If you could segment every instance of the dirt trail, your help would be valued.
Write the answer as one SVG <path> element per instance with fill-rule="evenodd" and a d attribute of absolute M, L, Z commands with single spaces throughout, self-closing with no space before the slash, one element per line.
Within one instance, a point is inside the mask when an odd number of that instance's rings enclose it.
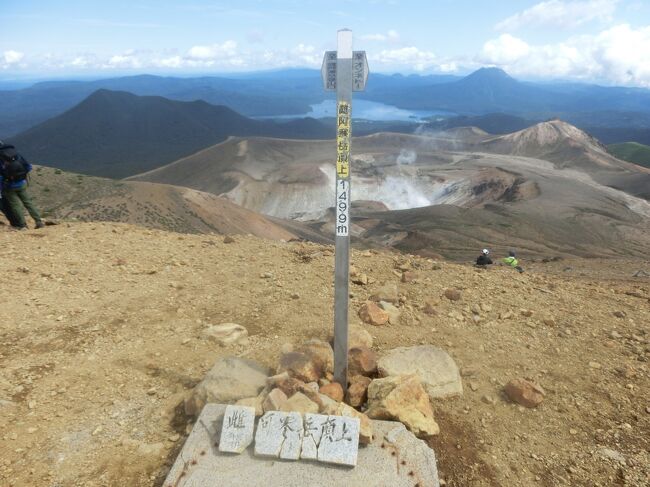
<path fill-rule="evenodd" d="M 0 486 L 159 486 L 191 426 L 178 405 L 219 356 L 245 356 L 269 365 L 276 363 L 281 345 L 312 337 L 327 338 L 332 325 L 333 248 L 314 244 L 277 242 L 238 236 L 228 245 L 221 237 L 167 233 L 120 224 L 76 223 L 27 232 L 0 231 L 0 267 L 3 302 L 0 308 Z M 380 350 L 428 342 L 448 350 L 462 369 L 465 395 L 433 404 L 442 433 L 431 442 L 440 458 L 440 471 L 448 486 L 648 486 L 650 477 L 650 301 L 650 279 L 629 277 L 636 268 L 650 271 L 650 262 L 571 261 L 532 264 L 524 275 L 500 267 L 482 272 L 471 267 L 385 253 L 353 251 L 352 263 L 375 281 L 367 287 L 352 285 L 351 316 L 354 322 L 359 305 L 385 281 L 398 281 L 395 262 L 408 260 L 419 276 L 417 282 L 398 285 L 405 299 L 400 326 L 367 327 Z M 501 392 L 503 385 L 513 377 L 531 377 L 547 391 L 546 399 L 538 409 L 524 409 L 507 401 Z M 250 346 L 222 348 L 200 338 L 203 327 L 229 321 L 246 326 L 251 334 Z M 441 296 L 447 287 L 461 288 L 464 297 L 455 303 Z M 427 301 L 436 306 L 437 317 L 421 311 Z M 484 303 L 475 323 L 472 308 Z"/>

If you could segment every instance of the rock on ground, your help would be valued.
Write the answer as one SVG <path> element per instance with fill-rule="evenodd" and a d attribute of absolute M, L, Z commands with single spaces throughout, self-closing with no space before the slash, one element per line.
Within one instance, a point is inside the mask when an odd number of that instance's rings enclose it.
<path fill-rule="evenodd" d="M 401 347 L 391 350 L 379 359 L 377 364 L 379 375 L 383 377 L 413 374 L 417 374 L 421 379 L 424 387 L 431 399 L 440 398 L 462 394 L 463 390 L 459 370 L 455 362 L 446 351 L 431 345 Z"/>
<path fill-rule="evenodd" d="M 186 414 L 194 416 L 199 414 L 204 405 L 211 402 L 218 403 L 234 403 L 240 399 L 257 396 L 265 386 L 270 370 L 252 361 L 234 357 L 226 357 L 218 360 L 203 380 L 193 390 L 190 396 L 185 402 L 185 410 Z"/>
<path fill-rule="evenodd" d="M 248 336 L 248 332 L 246 328 L 238 324 L 232 323 L 225 323 L 218 325 L 213 325 L 203 330 L 203 335 L 207 338 L 223 346 L 244 342 Z"/>
<path fill-rule="evenodd" d="M 354 407 L 359 407 L 366 403 L 367 397 L 367 389 L 372 380 L 368 377 L 361 375 L 358 375 L 351 377 L 348 389 L 348 403 Z"/>
<path fill-rule="evenodd" d="M 287 395 L 279 388 L 274 388 L 276 389 L 271 390 L 264 400 L 262 404 L 263 412 L 265 413 L 269 411 L 279 411 L 288 399 Z"/>
<path fill-rule="evenodd" d="M 377 326 L 386 324 L 389 320 L 389 315 L 375 303 L 371 301 L 367 301 L 367 302 L 363 304 L 359 310 L 359 318 L 366 323 L 371 324 Z"/>
<path fill-rule="evenodd" d="M 369 332 L 364 329 L 358 325 L 351 325 L 349 329 L 348 342 L 348 348 L 350 349 L 355 347 L 364 346 L 368 348 L 372 348 L 373 344 L 373 339 Z"/>
<path fill-rule="evenodd" d="M 370 419 L 390 419 L 400 421 L 417 436 L 431 436 L 439 433 L 439 428 L 434 419 L 433 412 L 429 397 L 422 386 L 420 379 L 417 375 L 402 375 L 373 380 L 368 387 L 368 407 L 367 414 Z"/>
<path fill-rule="evenodd" d="M 376 292 L 371 295 L 370 300 L 378 302 L 383 301 L 389 302 L 394 304 L 399 302 L 399 298 L 398 289 L 396 283 L 392 282 L 387 282 L 378 288 Z"/>
<path fill-rule="evenodd" d="M 352 283 L 360 285 L 367 285 L 368 283 L 368 277 L 365 273 L 361 273 L 351 277 L 350 279 Z"/>
<path fill-rule="evenodd" d="M 255 397 L 246 398 L 236 401 L 235 405 L 240 406 L 244 406 L 254 408 L 255 412 L 255 416 L 260 416 L 264 413 L 263 406 L 263 402 L 265 398 L 263 392 L 261 394 Z"/>
<path fill-rule="evenodd" d="M 308 354 L 296 351 L 283 354 L 280 359 L 280 364 L 278 369 L 278 373 L 287 372 L 290 376 L 307 383 L 308 382 L 318 381 L 322 376 L 322 369 Z"/>
<path fill-rule="evenodd" d="M 462 294 L 460 290 L 456 289 L 451 289 L 451 288 L 445 290 L 444 295 L 446 298 L 452 301 L 458 301 L 462 298 Z"/>
<path fill-rule="evenodd" d="M 321 387 L 320 389 L 320 393 L 329 397 L 335 401 L 339 402 L 343 401 L 344 396 L 342 387 L 338 382 L 333 382 L 328 384 Z"/>
<path fill-rule="evenodd" d="M 299 391 L 305 386 L 306 386 L 305 382 L 290 376 L 286 371 L 279 374 L 267 378 L 267 385 L 271 388 L 276 387 L 280 389 L 289 397 L 293 395 L 294 393 Z"/>
<path fill-rule="evenodd" d="M 330 344 L 324 341 L 315 339 L 310 339 L 297 350 L 311 358 L 312 361 L 318 370 L 318 372 L 321 377 L 328 373 L 333 373 L 334 367 L 334 355 L 333 350 Z"/>
<path fill-rule="evenodd" d="M 379 306 L 388 314 L 389 318 L 389 323 L 395 325 L 399 324 L 401 313 L 399 308 L 388 302 L 384 301 L 380 301 Z"/>
<path fill-rule="evenodd" d="M 377 362 L 376 353 L 372 350 L 366 347 L 356 347 L 350 349 L 348 353 L 348 372 L 350 376 L 360 375 L 367 376 L 375 374 L 377 367 Z"/>
<path fill-rule="evenodd" d="M 318 404 L 313 401 L 304 394 L 300 392 L 297 392 L 286 401 L 282 405 L 280 410 L 285 412 L 312 413 L 318 413 L 320 408 Z"/>
<path fill-rule="evenodd" d="M 504 390 L 507 396 L 514 402 L 528 408 L 535 408 L 543 401 L 545 394 L 544 390 L 538 385 L 525 379 L 519 378 L 511 380 L 505 387 Z"/>

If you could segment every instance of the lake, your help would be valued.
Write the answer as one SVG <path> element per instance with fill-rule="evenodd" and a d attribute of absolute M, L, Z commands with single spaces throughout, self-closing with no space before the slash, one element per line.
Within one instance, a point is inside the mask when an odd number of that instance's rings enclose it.
<path fill-rule="evenodd" d="M 428 117 L 437 116 L 443 118 L 454 116 L 454 113 L 441 111 L 415 110 L 403 109 L 382 103 L 360 99 L 353 99 L 353 119 L 363 119 L 371 121 L 395 121 L 419 123 L 425 122 Z M 281 119 L 293 119 L 306 117 L 319 118 L 335 117 L 336 111 L 336 100 L 329 99 L 310 106 L 311 110 L 304 114 L 299 114 L 276 116 L 256 117 L 254 118 Z"/>

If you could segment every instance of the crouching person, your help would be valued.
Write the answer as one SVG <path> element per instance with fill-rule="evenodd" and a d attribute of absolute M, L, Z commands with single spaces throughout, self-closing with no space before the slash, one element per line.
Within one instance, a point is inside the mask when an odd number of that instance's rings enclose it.
<path fill-rule="evenodd" d="M 26 209 L 35 222 L 37 228 L 42 228 L 44 225 L 39 212 L 33 203 L 27 191 L 27 175 L 32 170 L 32 166 L 21 156 L 15 150 L 13 146 L 0 143 L 0 183 L 2 186 L 2 191 L 3 199 L 7 202 L 8 211 L 13 217 L 15 225 L 18 229 L 27 229 L 22 206 Z"/>
<path fill-rule="evenodd" d="M 508 257 L 502 259 L 502 263 L 517 270 L 517 271 L 521 273 L 524 272 L 523 268 L 520 266 L 515 253 L 512 249 L 509 253 Z"/>
<path fill-rule="evenodd" d="M 492 260 L 489 256 L 490 252 L 486 247 L 482 251 L 481 255 L 476 259 L 476 261 L 475 265 L 479 267 L 485 267 L 488 265 L 494 264 Z"/>

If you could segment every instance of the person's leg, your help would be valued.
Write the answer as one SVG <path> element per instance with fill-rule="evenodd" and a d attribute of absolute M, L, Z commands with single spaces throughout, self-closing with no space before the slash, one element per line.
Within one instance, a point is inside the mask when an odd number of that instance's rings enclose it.
<path fill-rule="evenodd" d="M 7 211 L 6 200 L 2 198 L 0 198 L 0 210 L 4 216 L 5 216 L 9 223 L 10 225 L 14 217 L 10 217 L 10 213 Z"/>
<path fill-rule="evenodd" d="M 10 208 L 6 198 L 0 198 L 0 209 L 7 219 L 9 223 L 12 227 L 17 227 L 18 224 L 14 215 Z"/>
<path fill-rule="evenodd" d="M 13 216 L 17 227 L 25 227 L 26 223 L 24 218 L 23 211 L 20 198 L 17 193 L 15 189 L 4 189 L 3 192 L 3 198 L 6 199 L 9 210 Z"/>
<path fill-rule="evenodd" d="M 34 220 L 38 227 L 41 223 L 41 218 L 40 214 L 35 206 L 32 201 L 27 191 L 26 186 L 17 190 L 17 194 L 30 215 Z"/>

